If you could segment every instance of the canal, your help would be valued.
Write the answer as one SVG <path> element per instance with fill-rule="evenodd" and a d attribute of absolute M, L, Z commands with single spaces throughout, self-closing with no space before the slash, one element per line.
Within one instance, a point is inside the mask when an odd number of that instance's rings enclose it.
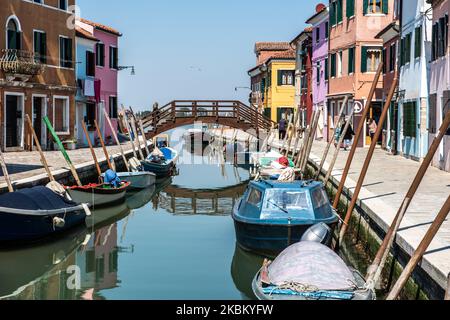
<path fill-rule="evenodd" d="M 189 148 L 181 146 L 184 154 L 179 168 L 179 175 L 160 183 L 151 189 L 129 194 L 125 203 L 115 207 L 93 211 L 93 217 L 88 221 L 89 227 L 74 231 L 63 238 L 26 248 L 0 250 L 0 299 L 206 299 L 252 299 L 250 284 L 252 278 L 262 263 L 262 258 L 241 251 L 236 245 L 233 221 L 230 216 L 233 205 L 243 193 L 249 179 L 249 171 L 229 165 L 218 165 L 211 159 L 193 154 Z"/>

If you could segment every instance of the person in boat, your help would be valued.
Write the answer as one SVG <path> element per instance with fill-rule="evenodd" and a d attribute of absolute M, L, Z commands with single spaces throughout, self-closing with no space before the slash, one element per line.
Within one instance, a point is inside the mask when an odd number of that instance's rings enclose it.
<path fill-rule="evenodd" d="M 121 180 L 118 176 L 116 172 L 112 170 L 107 170 L 109 171 L 106 171 L 104 180 L 105 184 L 109 184 L 110 185 L 114 188 L 120 188 L 121 186 L 122 181 Z"/>
<path fill-rule="evenodd" d="M 284 116 L 283 116 L 279 123 L 279 138 L 280 140 L 284 140 L 286 136 L 287 132 L 287 122 Z"/>
<path fill-rule="evenodd" d="M 285 182 L 291 182 L 295 181 L 295 169 L 290 166 L 289 159 L 286 157 L 282 157 L 278 161 L 283 168 L 282 167 L 282 171 L 278 179 L 278 181 Z"/>

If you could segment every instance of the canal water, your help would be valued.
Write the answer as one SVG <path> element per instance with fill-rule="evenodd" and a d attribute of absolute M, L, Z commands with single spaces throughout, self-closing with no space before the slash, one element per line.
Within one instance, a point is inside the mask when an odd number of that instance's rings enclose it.
<path fill-rule="evenodd" d="M 207 299 L 252 299 L 251 280 L 262 264 L 263 258 L 242 251 L 236 244 L 234 226 L 230 215 L 233 205 L 243 193 L 249 179 L 249 172 L 244 168 L 237 168 L 233 165 L 208 163 L 208 157 L 192 154 L 188 147 L 183 150 L 196 164 L 187 163 L 178 165 L 179 175 L 167 180 L 148 190 L 128 195 L 126 203 L 115 207 L 94 211 L 88 228 L 76 230 L 62 238 L 30 247 L 0 251 L 0 299 Z"/>

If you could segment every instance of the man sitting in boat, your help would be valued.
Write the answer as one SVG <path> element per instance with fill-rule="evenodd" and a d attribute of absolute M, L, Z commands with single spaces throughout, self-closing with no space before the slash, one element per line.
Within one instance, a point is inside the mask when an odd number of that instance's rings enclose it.
<path fill-rule="evenodd" d="M 162 163 L 166 160 L 163 152 L 157 147 L 155 147 L 155 148 L 148 158 L 147 160 L 153 163 L 157 163 L 158 164 Z"/>
<path fill-rule="evenodd" d="M 287 157 L 282 157 L 276 161 L 271 162 L 271 167 L 279 171 L 279 175 L 276 175 L 272 178 L 276 178 L 276 180 L 284 182 L 290 182 L 295 181 L 295 171 L 288 159 Z"/>

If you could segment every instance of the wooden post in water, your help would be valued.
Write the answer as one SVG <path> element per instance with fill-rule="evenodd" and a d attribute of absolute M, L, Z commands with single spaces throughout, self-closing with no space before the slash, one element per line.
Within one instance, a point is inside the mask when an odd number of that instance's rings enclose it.
<path fill-rule="evenodd" d="M 304 155 L 306 151 L 307 145 L 309 142 L 310 137 L 312 129 L 311 126 L 312 126 L 312 122 L 309 126 L 307 126 L 304 136 L 302 140 L 302 144 L 301 149 L 298 156 L 296 161 L 296 165 L 297 167 L 301 167 L 302 162 Z M 312 117 L 312 119 L 314 119 L 316 115 L 316 111 L 314 111 Z"/>
<path fill-rule="evenodd" d="M 291 115 L 289 115 L 289 119 L 287 128 L 286 135 L 283 142 L 281 149 L 281 150 L 283 154 L 288 154 L 282 151 L 286 150 L 285 149 L 288 139 L 289 139 L 290 131 L 292 124 L 293 119 Z"/>
<path fill-rule="evenodd" d="M 4 157 L 3 153 L 0 147 L 0 160 L 3 173 L 6 182 L 8 187 L 9 192 L 14 192 L 14 189 L 12 185 L 6 163 Z"/>
<path fill-rule="evenodd" d="M 345 166 L 336 195 L 334 201 L 333 206 L 336 210 L 339 204 L 340 198 L 344 189 L 346 180 L 348 176 L 351 165 L 358 146 L 358 142 L 360 138 L 364 131 L 366 124 L 366 118 L 369 113 L 372 102 L 383 68 L 383 62 L 380 62 L 379 66 L 370 90 L 367 101 L 366 106 L 361 116 L 361 120 L 356 131 L 354 139 L 355 143 L 353 144 L 347 160 L 346 166 Z"/>
<path fill-rule="evenodd" d="M 340 233 L 339 240 L 341 244 L 348 228 L 353 211 L 355 207 L 361 190 L 369 168 L 371 161 L 383 129 L 383 126 L 387 116 L 390 106 L 392 100 L 396 90 L 398 82 L 398 76 L 396 71 L 394 78 L 390 91 L 385 104 L 383 110 L 378 126 L 377 132 L 376 132 L 372 142 L 360 175 L 358 181 L 356 188 L 353 195 L 352 200 L 348 208 Z M 360 120 L 365 122 L 364 120 Z"/>
<path fill-rule="evenodd" d="M 106 110 L 105 106 L 103 106 L 103 112 L 108 124 L 109 125 L 112 132 L 113 137 L 116 143 L 120 150 L 122 157 L 123 160 L 128 172 L 132 171 L 131 170 L 127 159 L 125 155 L 124 151 L 113 126 L 111 120 L 107 111 Z"/>
<path fill-rule="evenodd" d="M 341 146 L 344 141 L 346 133 L 347 133 L 350 127 L 351 121 L 353 120 L 354 114 L 354 107 L 352 107 L 352 110 L 347 120 L 344 128 L 339 139 L 338 144 L 331 162 L 326 176 L 324 182 L 325 187 L 328 183 L 332 175 L 332 173 L 336 164 L 337 160 L 338 157 L 341 150 Z"/>
<path fill-rule="evenodd" d="M 329 141 L 325 149 L 319 168 L 317 173 L 315 177 L 315 180 L 319 180 L 321 173 L 329 152 L 332 144 L 333 144 L 336 133 L 339 126 L 340 121 L 344 114 L 345 109 L 348 101 L 349 96 L 345 96 L 344 102 L 339 113 L 339 116 L 337 122 L 334 127 L 334 129 L 331 136 L 329 137 Z"/>
<path fill-rule="evenodd" d="M 138 123 L 140 128 L 141 134 L 142 135 L 145 146 L 145 148 L 147 156 L 151 155 L 150 154 L 150 151 L 148 145 L 147 136 L 146 138 L 144 127 L 141 119 L 139 119 Z"/>
<path fill-rule="evenodd" d="M 416 193 L 440 145 L 443 138 L 446 134 L 447 130 L 450 125 L 450 111 L 448 111 L 436 137 L 433 142 L 417 173 L 415 178 L 408 191 L 401 206 L 394 219 L 383 241 L 371 266 L 369 267 L 366 279 L 369 282 L 377 282 L 376 275 L 381 274 L 381 270 L 384 268 L 384 264 L 388 256 L 395 239 L 395 237 L 408 208 Z M 450 102 L 449 100 L 446 105 Z"/>
<path fill-rule="evenodd" d="M 389 294 L 386 300 L 394 300 L 398 298 L 402 290 L 415 269 L 422 259 L 442 225 L 447 218 L 450 211 L 450 196 L 449 196 L 443 206 L 435 220 L 428 231 L 406 267 L 405 268 L 397 282 Z"/>
<path fill-rule="evenodd" d="M 25 119 L 32 134 L 36 147 L 37 148 L 40 155 L 41 162 L 43 165 L 51 182 L 56 182 L 56 181 L 49 167 L 41 147 L 41 145 L 32 124 L 32 122 L 28 114 L 25 114 Z"/>
<path fill-rule="evenodd" d="M 90 138 L 89 133 L 87 129 L 84 121 L 81 121 L 82 127 L 86 137 L 88 144 L 89 147 L 95 164 L 98 175 L 98 177 L 102 177 L 102 172 L 94 149 Z"/>
<path fill-rule="evenodd" d="M 82 184 L 75 167 L 72 162 L 62 143 L 52 125 L 48 117 L 46 115 L 43 120 L 52 136 L 57 145 L 66 161 L 76 182 L 78 186 L 82 186 Z"/>
<path fill-rule="evenodd" d="M 131 116 L 131 121 L 132 129 L 135 134 L 135 143 L 138 150 L 139 154 L 141 158 L 141 160 L 145 160 L 145 158 L 142 151 L 141 145 L 139 139 L 139 135 L 134 118 L 135 117 Z"/>
<path fill-rule="evenodd" d="M 134 142 L 132 136 L 132 130 L 131 130 L 129 121 L 128 116 L 126 110 L 122 104 L 121 107 L 121 108 L 124 114 L 124 122 L 127 130 L 129 134 L 130 143 L 132 147 L 134 157 L 137 158 L 138 158 L 138 156 L 136 151 Z"/>
<path fill-rule="evenodd" d="M 318 124 L 320 119 L 320 115 L 321 111 L 319 109 L 316 114 L 315 118 L 313 122 L 312 129 L 310 136 L 309 142 L 307 146 L 306 152 L 304 156 L 301 168 L 301 172 L 304 174 L 306 171 L 307 166 L 309 157 L 311 153 L 312 147 L 316 136 Z"/>
<path fill-rule="evenodd" d="M 104 142 L 100 129 L 96 120 L 94 120 L 94 122 L 101 145 L 106 158 L 109 169 L 114 170 L 114 168 L 109 158 L 109 155 Z"/>
<path fill-rule="evenodd" d="M 297 130 L 297 125 L 299 118 L 299 112 L 298 112 L 295 114 L 294 121 L 292 124 L 290 129 L 293 131 L 289 134 L 289 137 L 287 149 L 285 155 L 287 157 L 288 157 L 292 149 L 292 143 L 294 136 L 296 137 L 298 133 Z M 295 154 L 295 149 L 294 152 Z M 289 130 L 288 131 L 289 133 Z"/>

